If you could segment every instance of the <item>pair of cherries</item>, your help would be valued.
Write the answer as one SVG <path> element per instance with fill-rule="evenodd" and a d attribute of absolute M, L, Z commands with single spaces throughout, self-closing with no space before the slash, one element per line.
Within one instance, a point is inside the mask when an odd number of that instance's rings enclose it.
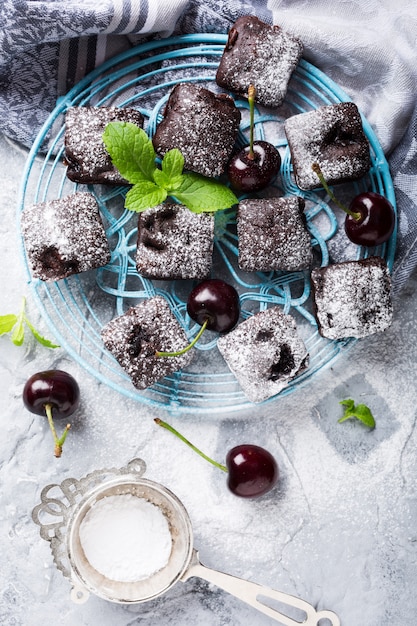
<path fill-rule="evenodd" d="M 71 374 L 61 370 L 49 370 L 33 374 L 26 382 L 23 392 L 23 401 L 26 408 L 32 413 L 43 416 L 47 416 L 54 438 L 55 446 L 55 456 L 60 458 L 63 445 L 71 425 L 67 424 L 60 438 L 56 433 L 54 418 L 62 418 L 66 419 L 74 413 L 79 406 L 80 392 L 78 384 Z M 278 467 L 276 461 L 268 451 L 258 446 L 249 444 L 243 444 L 230 449 L 226 458 L 226 466 L 211 462 L 228 473 L 227 483 L 231 492 L 238 496 L 245 497 L 254 497 L 262 495 L 271 489 L 276 483 L 278 479 Z M 171 430 L 175 430 L 160 420 L 156 420 Z"/>
<path fill-rule="evenodd" d="M 364 192 L 354 197 L 348 208 L 338 201 L 328 186 L 318 164 L 314 163 L 313 168 L 321 183 L 332 199 L 346 214 L 344 227 L 346 235 L 353 243 L 367 247 L 378 246 L 388 241 L 394 231 L 395 223 L 395 213 L 392 204 L 381 194 L 374 192 Z M 234 156 L 229 163 L 227 172 L 232 188 L 243 193 L 261 191 L 271 183 L 279 171 L 281 164 L 280 154 L 273 145 L 265 141 L 254 141 L 254 107 L 256 91 L 254 86 L 250 85 L 248 91 L 248 99 L 250 115 L 250 139 L 249 144 Z"/>

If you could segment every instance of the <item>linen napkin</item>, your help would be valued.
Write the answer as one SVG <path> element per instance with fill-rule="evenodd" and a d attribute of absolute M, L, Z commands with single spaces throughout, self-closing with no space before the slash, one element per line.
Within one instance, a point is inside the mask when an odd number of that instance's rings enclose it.
<path fill-rule="evenodd" d="M 26 147 L 30 146 L 59 98 L 91 70 L 116 54 L 152 37 L 162 38 L 173 34 L 205 32 L 225 33 L 240 15 L 252 14 L 270 23 L 275 23 L 302 39 L 304 46 L 304 56 L 334 80 L 355 101 L 374 129 L 388 158 L 395 187 L 399 217 L 397 254 L 393 274 L 394 294 L 400 291 L 417 264 L 417 111 L 415 95 L 417 91 L 417 4 L 411 0 L 348 0 L 103 0 L 99 3 L 95 0 L 0 0 L 0 132 Z"/>

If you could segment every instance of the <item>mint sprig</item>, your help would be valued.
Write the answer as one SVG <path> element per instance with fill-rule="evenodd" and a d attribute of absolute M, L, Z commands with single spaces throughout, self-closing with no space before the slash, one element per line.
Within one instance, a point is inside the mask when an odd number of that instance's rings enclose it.
<path fill-rule="evenodd" d="M 29 320 L 25 313 L 26 303 L 26 299 L 23 297 L 21 309 L 18 314 L 12 314 L 0 315 L 0 335 L 11 333 L 11 340 L 14 345 L 19 346 L 23 344 L 25 337 L 25 326 L 28 328 L 34 337 L 42 346 L 53 349 L 61 347 L 41 335 Z"/>
<path fill-rule="evenodd" d="M 375 428 L 376 424 L 375 420 L 369 407 L 364 404 L 359 404 L 355 405 L 354 399 L 345 399 L 339 403 L 345 407 L 344 415 L 338 420 L 339 424 L 349 419 L 356 419 L 360 421 L 371 429 Z"/>
<path fill-rule="evenodd" d="M 151 140 L 144 130 L 132 123 L 115 121 L 108 123 L 102 136 L 103 141 L 113 163 L 123 177 L 132 185 L 126 196 L 125 205 L 128 210 L 140 212 L 162 203 L 169 197 L 179 201 L 194 213 L 213 212 L 229 208 L 238 202 L 237 196 L 227 187 L 216 180 L 195 173 L 183 172 L 184 164 L 184 158 L 179 149 L 171 149 L 163 156 L 160 169 L 157 164 L 157 156 Z"/>

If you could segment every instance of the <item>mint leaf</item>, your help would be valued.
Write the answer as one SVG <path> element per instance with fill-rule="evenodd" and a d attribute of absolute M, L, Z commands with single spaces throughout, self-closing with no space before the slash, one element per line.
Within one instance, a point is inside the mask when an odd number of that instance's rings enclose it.
<path fill-rule="evenodd" d="M 184 158 L 178 149 L 169 150 L 164 156 L 161 163 L 161 170 L 156 165 L 156 155 L 152 141 L 147 135 L 144 130 L 129 122 L 120 122 L 116 121 L 108 123 L 102 137 L 105 146 L 115 166 L 126 180 L 134 186 L 127 193 L 125 207 L 138 213 L 163 202 L 168 196 L 172 196 L 195 213 L 212 212 L 228 208 L 239 202 L 236 196 L 228 187 L 215 180 L 193 173 L 183 174 Z"/>
<path fill-rule="evenodd" d="M 123 177 L 133 184 L 147 180 L 152 182 L 153 173 L 156 168 L 155 162 L 156 154 L 151 140 L 143 129 L 130 122 L 122 122 L 116 121 L 108 123 L 102 136 L 104 144 L 110 156 L 113 163 Z"/>
<path fill-rule="evenodd" d="M 154 170 L 154 180 L 157 185 L 161 187 L 167 191 L 168 195 L 174 195 L 176 190 L 182 185 L 183 179 L 183 175 L 177 175 L 171 178 L 166 175 L 165 172 L 158 169 Z"/>
<path fill-rule="evenodd" d="M 238 203 L 238 200 L 233 192 L 229 188 L 213 179 L 207 178 L 198 174 L 192 173 L 183 174 L 183 180 L 179 188 L 175 189 L 175 197 L 192 211 L 196 213 L 205 212 L 212 212 L 228 208 Z"/>
<path fill-rule="evenodd" d="M 181 175 L 183 171 L 184 165 L 184 158 L 180 150 L 176 149 L 172 149 L 167 151 L 163 158 L 161 165 L 163 171 L 169 179 L 173 179 Z"/>
<path fill-rule="evenodd" d="M 40 334 L 29 321 L 25 314 L 26 299 L 22 298 L 22 305 L 18 315 L 12 314 L 7 314 L 0 317 L 0 335 L 13 331 L 11 335 L 11 340 L 16 346 L 20 346 L 23 344 L 25 336 L 25 325 L 28 326 L 36 340 L 42 345 L 49 348 L 57 348 L 61 346 L 54 344 Z"/>
<path fill-rule="evenodd" d="M 0 335 L 7 333 L 11 331 L 15 325 L 17 321 L 17 316 L 14 314 L 8 314 L 0 316 Z"/>
<path fill-rule="evenodd" d="M 141 212 L 147 209 L 155 206 L 163 202 L 167 197 L 167 191 L 156 184 L 148 181 L 144 181 L 136 184 L 129 190 L 126 196 L 125 205 L 128 210 L 137 212 Z"/>
<path fill-rule="evenodd" d="M 39 343 L 45 347 L 52 349 L 58 348 L 61 347 L 57 344 L 52 343 L 52 342 L 40 334 L 29 321 L 25 316 L 25 322 L 28 327 L 35 338 Z"/>
<path fill-rule="evenodd" d="M 157 169 L 153 172 L 153 177 L 155 184 L 164 189 L 168 191 L 170 188 L 171 184 L 171 180 L 167 174 L 161 170 Z"/>
<path fill-rule="evenodd" d="M 352 418 L 357 419 L 370 428 L 375 428 L 376 424 L 375 420 L 370 409 L 364 404 L 359 404 L 355 405 L 355 402 L 351 399 L 346 399 L 340 402 L 341 405 L 345 406 L 345 410 L 343 416 L 337 421 L 340 423 Z"/>
<path fill-rule="evenodd" d="M 18 346 L 22 345 L 24 340 L 24 314 L 26 301 L 24 297 L 23 299 L 21 309 L 17 317 L 16 323 L 12 332 L 11 339 L 14 344 Z"/>

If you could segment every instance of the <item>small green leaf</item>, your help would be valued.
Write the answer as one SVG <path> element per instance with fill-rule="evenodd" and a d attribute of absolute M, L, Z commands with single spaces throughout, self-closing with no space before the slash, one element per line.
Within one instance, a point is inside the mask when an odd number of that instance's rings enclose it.
<path fill-rule="evenodd" d="M 17 321 L 17 316 L 14 314 L 8 314 L 0 316 L 0 335 L 10 332 L 13 328 Z"/>
<path fill-rule="evenodd" d="M 10 338 L 14 345 L 19 346 L 23 344 L 25 336 L 24 333 L 26 324 L 31 331 L 37 341 L 47 348 L 55 348 L 59 347 L 40 335 L 40 334 L 29 321 L 25 314 L 26 300 L 23 296 L 22 301 L 22 305 L 18 315 L 11 314 L 2 316 L 0 316 L 0 335 L 14 330 Z"/>
<path fill-rule="evenodd" d="M 171 180 L 164 172 L 156 168 L 153 174 L 153 177 L 155 184 L 162 188 L 169 191 Z"/>
<path fill-rule="evenodd" d="M 147 181 L 135 184 L 129 191 L 126 196 L 125 205 L 128 210 L 137 212 L 141 212 L 147 209 L 155 206 L 163 202 L 167 197 L 167 191 L 154 183 Z"/>
<path fill-rule="evenodd" d="M 376 424 L 375 420 L 370 409 L 364 404 L 360 404 L 356 405 L 352 399 L 345 399 L 340 402 L 340 404 L 346 407 L 343 415 L 338 421 L 340 424 L 348 419 L 357 419 L 370 428 L 375 428 Z"/>
<path fill-rule="evenodd" d="M 51 349 L 55 349 L 61 347 L 57 344 L 55 344 L 40 334 L 29 321 L 25 316 L 25 322 L 28 327 L 37 341 L 43 346 Z"/>
<path fill-rule="evenodd" d="M 11 340 L 15 346 L 20 346 L 23 344 L 24 338 L 24 325 L 23 320 L 19 316 L 18 320 L 14 328 L 13 332 L 11 336 Z"/>
<path fill-rule="evenodd" d="M 155 161 L 156 155 L 151 139 L 147 135 L 145 131 L 133 123 L 116 121 L 108 123 L 102 136 L 104 144 L 110 156 L 113 163 L 123 177 L 133 184 L 145 181 L 152 181 L 154 171 L 156 167 Z"/>
<path fill-rule="evenodd" d="M 196 213 L 205 212 L 212 212 L 228 208 L 238 203 L 238 200 L 233 192 L 229 188 L 213 179 L 207 178 L 198 174 L 191 173 L 183 174 L 183 180 L 179 188 L 175 190 L 175 197 L 192 211 Z"/>
<path fill-rule="evenodd" d="M 184 158 L 180 150 L 176 149 L 170 149 L 164 156 L 162 162 L 162 170 L 166 175 L 170 179 L 174 179 L 182 174 L 184 166 Z"/>

